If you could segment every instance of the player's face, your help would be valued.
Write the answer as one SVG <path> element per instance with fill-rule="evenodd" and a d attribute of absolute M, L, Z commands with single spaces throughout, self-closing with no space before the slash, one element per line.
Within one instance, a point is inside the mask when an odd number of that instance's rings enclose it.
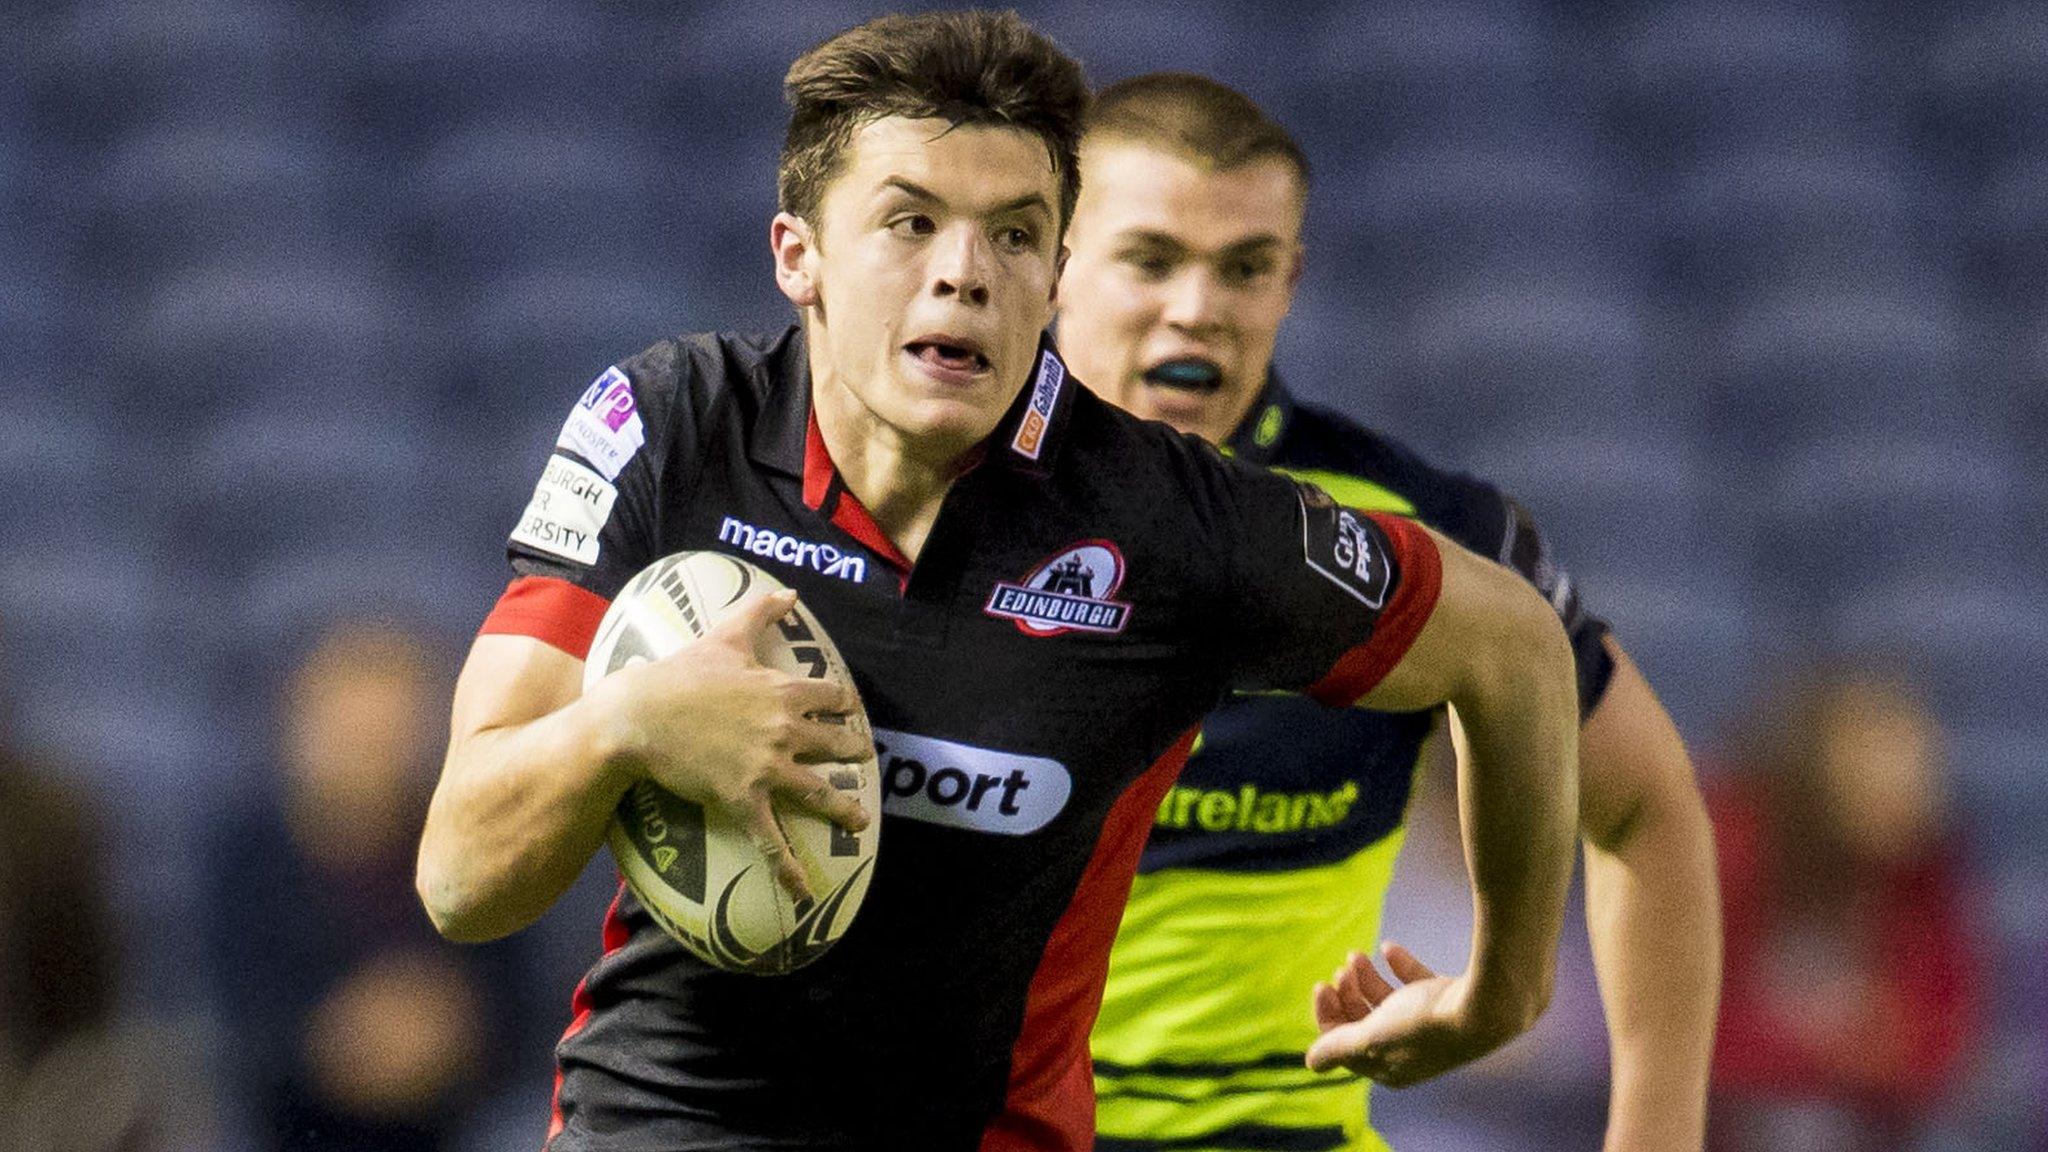
<path fill-rule="evenodd" d="M 896 118 L 877 121 L 857 132 L 840 173 L 825 190 L 793 290 L 786 256 L 779 269 L 785 293 L 808 310 L 818 388 L 841 387 L 865 413 L 897 433 L 913 451 L 949 458 L 987 437 L 1033 371 L 1039 335 L 1050 322 L 1060 257 L 1057 232 L 1060 183 L 1044 142 L 1033 133 L 1000 127 L 952 127 L 943 121 Z"/>
<path fill-rule="evenodd" d="M 1060 285 L 1060 349 L 1083 382 L 1131 412 L 1216 441 L 1228 439 L 1265 383 L 1278 330 L 1290 306 L 1301 263 L 1302 188 L 1294 171 L 1283 159 L 1264 159 L 1230 170 L 1212 171 L 1178 155 L 1136 144 L 1113 142 L 1084 148 L 1082 194 L 1069 235 L 1072 253 Z"/>

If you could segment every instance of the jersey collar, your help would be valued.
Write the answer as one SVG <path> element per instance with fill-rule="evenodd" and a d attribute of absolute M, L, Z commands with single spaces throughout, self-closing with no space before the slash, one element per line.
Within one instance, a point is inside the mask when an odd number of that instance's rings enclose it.
<path fill-rule="evenodd" d="M 807 342 L 801 327 L 792 324 L 762 365 L 766 377 L 749 444 L 749 455 L 755 464 L 800 479 L 805 473 L 808 425 L 810 421 L 809 378 Z"/>
<path fill-rule="evenodd" d="M 1226 447 L 1237 458 L 1263 466 L 1272 464 L 1293 422 L 1298 405 L 1292 394 L 1283 384 L 1277 370 L 1269 370 L 1267 383 L 1238 427 L 1227 440 Z"/>
<path fill-rule="evenodd" d="M 1078 383 L 1071 375 L 1049 334 L 1041 334 L 1036 365 L 1030 378 L 991 437 L 988 446 L 990 459 L 1010 468 L 1033 475 L 1049 475 L 1063 441 Z"/>
<path fill-rule="evenodd" d="M 805 481 L 806 492 L 830 479 L 813 476 L 816 466 L 830 467 L 829 458 L 811 449 L 812 420 L 807 345 L 800 327 L 792 327 L 764 365 L 768 378 L 750 442 L 750 456 L 756 464 Z M 1039 476 L 1050 473 L 1062 443 L 1078 383 L 1073 379 L 1050 337 L 1042 334 L 1034 372 L 983 447 L 984 462 Z"/>

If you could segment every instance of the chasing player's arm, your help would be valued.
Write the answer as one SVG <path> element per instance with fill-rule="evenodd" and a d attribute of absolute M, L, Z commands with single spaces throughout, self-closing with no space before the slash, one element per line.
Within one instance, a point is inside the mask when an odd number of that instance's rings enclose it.
<path fill-rule="evenodd" d="M 1711 826 L 1682 739 L 1651 687 L 1612 636 L 1603 638 L 1616 670 L 1582 732 L 1581 828 L 1585 846 L 1588 929 L 1613 1049 L 1607 1149 L 1699 1149 L 1704 1141 L 1706 1091 L 1720 984 L 1721 925 Z"/>
<path fill-rule="evenodd" d="M 1437 977 L 1396 947 L 1389 958 L 1405 986 L 1389 987 L 1366 962 L 1349 964 L 1338 979 L 1317 989 L 1317 1016 L 1325 1032 L 1308 1054 L 1311 1068 L 1346 1067 L 1396 1086 L 1428 1078 L 1491 1051 L 1533 1024 L 1550 999 L 1577 824 L 1577 690 L 1571 650 L 1555 611 L 1528 582 L 1431 531 L 1442 562 L 1442 585 L 1434 610 L 1402 658 L 1357 705 L 1378 710 L 1412 711 L 1447 702 L 1458 716 L 1464 744 L 1459 770 L 1461 822 L 1475 905 L 1470 967 L 1458 977 Z"/>
<path fill-rule="evenodd" d="M 776 824 L 768 801 L 776 796 L 858 830 L 868 819 L 858 804 L 839 795 L 810 765 L 866 756 L 857 734 L 819 717 L 848 711 L 854 703 L 843 686 L 796 677 L 763 666 L 753 657 L 755 638 L 790 609 L 793 592 L 755 597 L 691 647 L 666 659 L 621 669 L 582 693 L 583 661 L 536 638 L 495 634 L 478 636 L 457 682 L 444 768 L 429 808 L 418 857 L 416 889 L 437 929 L 452 940 L 481 941 L 504 936 L 533 922 L 567 889 L 602 842 L 609 815 L 631 783 L 646 776 L 685 797 L 728 810 L 776 862 L 778 878 L 795 894 L 804 895 L 804 877 Z"/>

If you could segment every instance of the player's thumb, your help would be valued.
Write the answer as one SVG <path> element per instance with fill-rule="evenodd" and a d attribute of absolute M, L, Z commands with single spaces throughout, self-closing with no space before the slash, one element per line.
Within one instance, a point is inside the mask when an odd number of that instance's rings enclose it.
<path fill-rule="evenodd" d="M 1380 1032 L 1376 1022 L 1370 1018 L 1349 1023 L 1322 1033 L 1311 1045 L 1305 1055 L 1305 1063 L 1310 1070 L 1319 1073 L 1335 1070 L 1352 1061 L 1375 1056 L 1374 1044 Z"/>

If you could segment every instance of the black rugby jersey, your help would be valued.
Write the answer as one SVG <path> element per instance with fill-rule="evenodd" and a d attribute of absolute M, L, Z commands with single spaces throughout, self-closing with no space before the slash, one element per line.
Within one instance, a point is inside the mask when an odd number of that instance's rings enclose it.
<path fill-rule="evenodd" d="M 1087 1149 L 1092 1138 L 1093 1094 L 1087 1044 L 1110 944 L 1148 826 L 1203 717 L 1231 688 L 1304 690 L 1337 704 L 1356 700 L 1401 656 L 1434 605 L 1441 570 L 1433 542 L 1407 522 L 1343 510 L 1321 494 L 1113 409 L 1070 379 L 1050 344 L 976 465 L 950 489 L 916 566 L 910 568 L 838 478 L 811 416 L 805 342 L 795 328 L 771 339 L 708 334 L 663 343 L 607 372 L 577 402 L 509 548 L 517 577 L 483 630 L 533 635 L 581 657 L 607 601 L 640 566 L 680 549 L 715 549 L 746 556 L 797 589 L 846 657 L 876 730 L 886 793 L 876 871 L 858 919 L 830 953 L 791 975 L 760 977 L 712 970 L 665 936 L 623 888 L 604 926 L 605 952 L 576 992 L 574 1020 L 561 1045 L 551 1150 L 720 1148 Z M 956 788 L 952 777 L 1001 778 L 1001 786 Z"/>
<path fill-rule="evenodd" d="M 1143 856 L 1141 871 L 1178 866 L 1262 870 L 1291 868 L 1343 859 L 1390 833 L 1403 819 L 1418 754 L 1437 713 L 1398 714 L 1328 709 L 1300 697 L 1234 694 L 1203 723 L 1201 738 L 1176 787 L 1184 790 L 1163 812 Z M 1556 562 L 1528 510 L 1496 486 L 1475 477 L 1437 467 L 1393 439 L 1334 412 L 1297 402 L 1275 374 L 1228 444 L 1234 457 L 1321 487 L 1343 505 L 1419 520 L 1468 549 L 1516 571 L 1541 592 L 1559 614 L 1574 653 L 1581 717 L 1589 715 L 1605 691 L 1614 664 L 1603 643 L 1610 626 L 1587 609 L 1570 574 Z M 1206 829 L 1182 797 L 1217 789 L 1238 792 L 1250 781 L 1278 794 L 1334 796 L 1329 823 L 1302 822 L 1295 836 Z"/>

